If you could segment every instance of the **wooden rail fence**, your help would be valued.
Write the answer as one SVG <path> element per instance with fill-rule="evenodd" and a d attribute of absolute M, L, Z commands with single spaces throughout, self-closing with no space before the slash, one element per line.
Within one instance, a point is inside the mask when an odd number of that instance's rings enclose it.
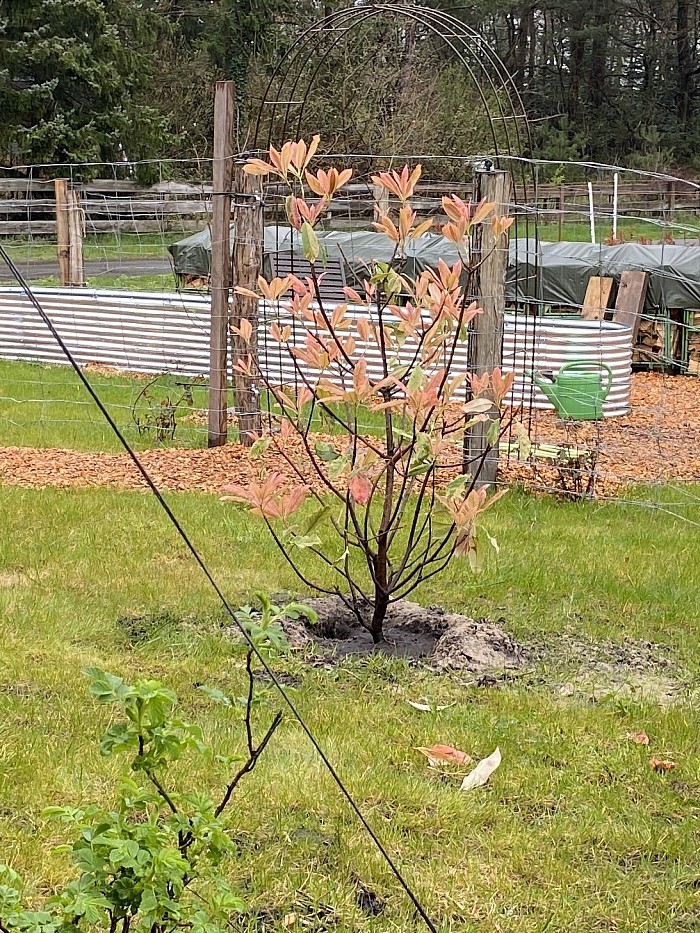
<path fill-rule="evenodd" d="M 212 188 L 210 184 L 173 181 L 162 182 L 150 187 L 141 187 L 129 180 L 99 179 L 85 183 L 75 183 L 71 187 L 79 193 L 86 233 L 156 233 L 199 229 L 211 219 Z M 53 179 L 22 178 L 0 178 L 0 236 L 22 238 L 32 236 L 56 237 L 56 205 Z M 700 188 L 691 182 L 654 180 L 620 183 L 618 191 L 618 212 L 621 217 L 650 217 L 668 222 L 689 215 L 700 216 Z M 586 183 L 538 185 L 537 193 L 516 188 L 515 201 L 530 212 L 537 211 L 542 220 L 558 221 L 560 225 L 577 220 L 588 211 L 588 192 Z M 375 205 L 371 184 L 357 183 L 344 188 L 344 196 L 333 203 L 333 214 L 341 218 L 366 217 L 373 212 Z M 422 213 L 438 212 L 442 194 L 455 193 L 467 198 L 471 196 L 471 184 L 443 182 L 424 182 L 417 189 L 416 209 Z M 600 215 L 612 214 L 613 182 L 606 180 L 593 184 L 595 212 Z M 274 184 L 265 188 L 268 206 L 282 214 L 284 200 Z"/>

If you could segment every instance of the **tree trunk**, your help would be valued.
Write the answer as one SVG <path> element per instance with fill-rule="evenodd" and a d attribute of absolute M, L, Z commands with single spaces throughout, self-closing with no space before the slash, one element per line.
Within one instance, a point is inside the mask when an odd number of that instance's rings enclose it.
<path fill-rule="evenodd" d="M 580 96 L 582 79 L 582 73 L 585 53 L 584 22 L 584 13 L 580 7 L 576 7 L 572 14 L 570 24 L 570 55 L 569 59 L 570 83 L 567 109 L 569 118 L 574 122 L 578 121 L 579 111 L 581 104 Z"/>
<path fill-rule="evenodd" d="M 384 642 L 383 626 L 389 603 L 389 597 L 387 592 L 378 585 L 375 588 L 375 593 L 373 613 L 370 628 L 374 644 L 378 644 Z"/>
<path fill-rule="evenodd" d="M 677 0 L 676 15 L 676 35 L 677 81 L 677 115 L 682 126 L 687 126 L 691 113 L 691 108 L 693 73 L 693 52 L 690 39 L 690 5 L 689 0 Z"/>
<path fill-rule="evenodd" d="M 612 7 L 608 0 L 598 0 L 597 8 L 594 20 L 594 28 L 591 49 L 589 75 L 590 85 L 590 98 L 594 109 L 602 106 L 606 98 L 610 70 L 608 52 Z"/>

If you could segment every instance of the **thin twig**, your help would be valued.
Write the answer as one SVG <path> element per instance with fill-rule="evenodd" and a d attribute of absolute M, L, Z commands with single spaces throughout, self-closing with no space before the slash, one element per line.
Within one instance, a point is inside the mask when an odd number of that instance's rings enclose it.
<path fill-rule="evenodd" d="M 254 750 L 247 762 L 238 771 L 228 786 L 221 802 L 215 810 L 215 817 L 219 817 L 227 805 L 233 792 L 242 778 L 254 768 L 259 758 L 283 719 L 283 712 L 279 711 L 276 715 L 261 742 Z"/>

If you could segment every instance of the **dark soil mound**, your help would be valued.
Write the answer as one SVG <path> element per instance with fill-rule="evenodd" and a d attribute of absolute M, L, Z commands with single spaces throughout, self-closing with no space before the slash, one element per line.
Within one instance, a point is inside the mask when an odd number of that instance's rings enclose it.
<path fill-rule="evenodd" d="M 522 650 L 512 637 L 496 624 L 485 620 L 476 620 L 435 607 L 425 608 L 403 599 L 390 606 L 384 626 L 384 642 L 375 646 L 368 630 L 362 626 L 353 613 L 337 596 L 303 601 L 319 615 L 315 624 L 299 620 L 286 622 L 284 626 L 287 637 L 293 647 L 301 648 L 312 643 L 318 647 L 326 657 L 335 659 L 378 652 L 393 656 L 424 660 L 440 669 L 466 670 L 477 671 L 520 667 L 523 662 Z"/>

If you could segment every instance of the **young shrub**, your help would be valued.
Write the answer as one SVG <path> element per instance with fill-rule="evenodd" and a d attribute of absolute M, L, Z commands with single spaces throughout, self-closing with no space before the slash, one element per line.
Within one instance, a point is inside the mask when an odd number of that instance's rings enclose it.
<path fill-rule="evenodd" d="M 347 303 L 331 306 L 321 297 L 324 251 L 314 227 L 352 174 L 352 169 L 311 172 L 308 167 L 320 140 L 316 136 L 309 147 L 301 140 L 270 151 L 270 161 L 249 160 L 246 172 L 274 176 L 288 186 L 287 217 L 299 234 L 312 275 L 258 280 L 259 295 L 239 287 L 238 292 L 264 300 L 278 309 L 268 334 L 287 356 L 296 375 L 297 388 L 275 384 L 251 354 L 235 363 L 238 370 L 261 381 L 280 412 L 280 430 L 256 442 L 259 450 L 274 444 L 301 480 L 302 470 L 288 451 L 287 438 L 297 437 L 316 481 L 289 485 L 279 473 L 245 487 L 235 484 L 225 487 L 228 499 L 244 503 L 262 518 L 300 579 L 320 592 L 339 595 L 370 631 L 375 642 L 381 642 L 387 607 L 445 568 L 454 555 L 474 555 L 476 518 L 498 497 L 477 486 L 483 459 L 473 465 L 469 475 L 448 480 L 462 465 L 464 432 L 478 420 L 490 420 L 489 444 L 497 444 L 502 433 L 500 409 L 513 381 L 499 369 L 473 376 L 452 371 L 456 348 L 481 310 L 470 296 L 477 264 L 469 248 L 474 226 L 489 222 L 499 243 L 512 221 L 494 214 L 494 203 L 469 204 L 454 195 L 441 201 L 448 220 L 440 231 L 456 248 L 459 260 L 411 277 L 403 270 L 409 244 L 432 226 L 432 219 L 419 222 L 411 202 L 422 167 L 381 173 L 373 178 L 397 203 L 373 225 L 391 243 L 392 261 L 369 265 L 361 288 L 346 288 Z M 330 421 L 338 439 L 318 441 L 310 429 L 318 414 Z M 325 570 L 322 579 L 315 578 L 298 563 L 302 552 L 313 555 Z M 310 496 L 320 507 L 306 524 L 299 522 L 298 510 Z M 317 532 L 321 522 L 330 526 L 337 547 L 331 553 Z M 236 331 L 245 343 L 251 341 L 252 323 L 243 319 Z M 379 424 L 378 431 L 364 432 L 361 424 L 371 417 Z"/>
<path fill-rule="evenodd" d="M 205 742 L 199 726 L 181 719 L 177 711 L 177 696 L 154 680 L 128 685 L 119 677 L 95 668 L 89 669 L 90 690 L 99 702 L 116 707 L 119 715 L 101 739 L 102 754 L 128 753 L 131 757 L 131 773 L 122 779 L 114 806 L 50 807 L 44 815 L 69 825 L 75 841 L 59 848 L 71 856 L 79 875 L 35 911 L 24 906 L 24 885 L 15 871 L 0 864 L 0 932 L 8 933 L 73 933 L 77 930 L 110 933 L 221 933 L 230 928 L 230 916 L 245 909 L 241 896 L 226 883 L 226 860 L 236 855 L 226 814 L 233 794 L 241 779 L 253 769 L 283 718 L 279 711 L 259 742 L 254 740 L 252 717 L 254 698 L 253 649 L 246 651 L 247 694 L 237 702 L 217 689 L 201 688 L 211 700 L 232 708 L 240 701 L 244 711 L 247 754 L 239 757 L 216 754 Z M 172 763 L 192 751 L 233 770 L 232 777 L 217 799 L 198 786 L 188 791 L 177 790 L 171 771 Z M 260 593 L 263 609 L 259 614 L 246 607 L 237 615 L 260 652 L 272 653 L 285 644 L 279 618 L 302 609 L 294 604 L 280 609 Z"/>

